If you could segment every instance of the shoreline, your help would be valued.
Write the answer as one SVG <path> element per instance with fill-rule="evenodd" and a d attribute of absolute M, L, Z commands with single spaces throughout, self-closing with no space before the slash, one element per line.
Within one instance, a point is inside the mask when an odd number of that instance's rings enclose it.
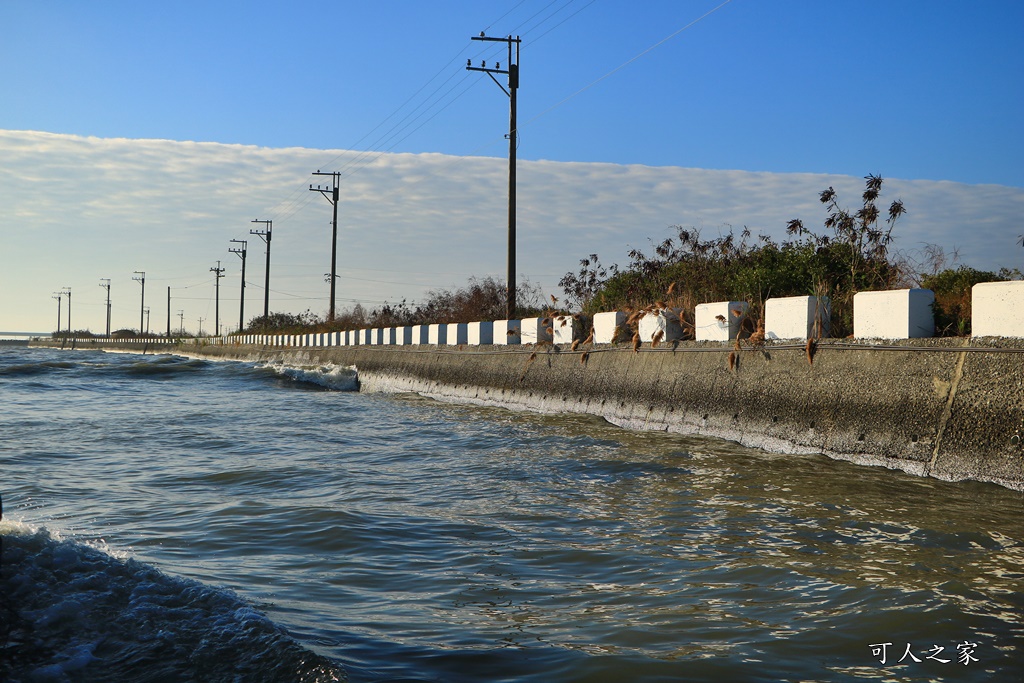
<path fill-rule="evenodd" d="M 74 348 L 183 355 L 230 360 L 280 362 L 298 366 L 331 364 L 355 366 L 362 392 L 413 392 L 437 400 L 548 413 L 582 413 L 599 416 L 622 428 L 710 436 L 777 453 L 821 454 L 836 459 L 950 481 L 980 481 L 1024 492 L 1024 339 L 933 338 L 902 341 L 897 345 L 845 340 L 822 340 L 809 360 L 805 344 L 775 343 L 741 351 L 734 369 L 727 359 L 734 348 L 714 342 L 682 342 L 634 351 L 626 345 L 605 345 L 574 351 L 556 346 L 397 346 L 273 347 L 256 345 L 106 344 L 79 342 Z M 36 341 L 31 345 L 61 348 L 59 343 Z"/>

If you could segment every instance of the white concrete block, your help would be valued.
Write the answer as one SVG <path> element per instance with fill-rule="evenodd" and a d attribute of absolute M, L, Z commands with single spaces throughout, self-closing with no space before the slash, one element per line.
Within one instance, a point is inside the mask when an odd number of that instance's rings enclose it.
<path fill-rule="evenodd" d="M 493 323 L 492 329 L 493 333 L 493 343 L 497 345 L 517 345 L 521 343 L 521 321 L 517 320 L 498 320 Z"/>
<path fill-rule="evenodd" d="M 429 335 L 429 325 L 416 325 L 412 327 L 412 344 L 420 345 L 428 343 Z"/>
<path fill-rule="evenodd" d="M 1024 336 L 1024 281 L 979 283 L 972 287 L 972 336 L 978 337 L 989 336 L 1012 337 L 1019 338 Z"/>
<path fill-rule="evenodd" d="M 639 319 L 638 330 L 641 342 L 646 343 L 652 342 L 655 335 L 661 331 L 660 342 L 669 342 L 682 339 L 683 333 L 679 318 L 682 309 L 676 308 L 662 309 L 652 313 L 646 313 Z"/>
<path fill-rule="evenodd" d="M 577 318 L 570 316 L 555 316 L 552 320 L 552 341 L 556 344 L 569 344 L 578 339 L 582 340 L 581 333 L 581 326 Z"/>
<path fill-rule="evenodd" d="M 551 319 L 547 318 L 529 318 L 521 320 L 520 334 L 521 344 L 533 344 L 545 341 L 552 341 L 552 335 L 548 330 L 551 325 Z"/>
<path fill-rule="evenodd" d="M 472 322 L 467 325 L 467 344 L 474 345 L 489 345 L 494 343 L 493 335 L 494 327 L 493 323 L 489 321 L 483 322 Z"/>
<path fill-rule="evenodd" d="M 395 343 L 399 345 L 411 345 L 413 342 L 413 327 L 411 326 L 396 327 L 396 338 Z"/>
<path fill-rule="evenodd" d="M 900 339 L 930 337 L 934 335 L 934 316 L 932 307 L 934 303 L 934 292 L 926 289 L 902 289 L 904 290 L 858 292 L 854 297 L 854 337 L 861 339 Z"/>
<path fill-rule="evenodd" d="M 447 324 L 430 324 L 428 327 L 428 344 L 437 345 L 442 345 L 447 344 Z"/>
<path fill-rule="evenodd" d="M 696 306 L 694 322 L 695 328 L 695 340 L 700 341 L 734 341 L 739 333 L 741 324 L 745 317 L 748 309 L 747 302 L 728 301 L 701 304 Z"/>
<path fill-rule="evenodd" d="M 603 344 L 614 343 L 617 329 L 621 334 L 625 327 L 626 322 L 629 317 L 627 313 L 619 311 L 596 313 L 593 318 L 594 332 L 594 344 L 599 343 Z"/>
<path fill-rule="evenodd" d="M 830 327 L 830 301 L 828 297 L 800 296 L 769 299 L 765 302 L 765 339 L 805 339 L 829 336 Z"/>
<path fill-rule="evenodd" d="M 467 324 L 463 323 L 449 323 L 447 326 L 447 344 L 454 345 L 464 344 L 468 343 L 468 333 Z"/>

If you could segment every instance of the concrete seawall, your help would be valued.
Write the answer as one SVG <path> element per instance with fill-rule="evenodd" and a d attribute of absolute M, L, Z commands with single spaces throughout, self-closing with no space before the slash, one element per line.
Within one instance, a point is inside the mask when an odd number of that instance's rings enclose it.
<path fill-rule="evenodd" d="M 810 453 L 952 481 L 971 480 L 994 483 L 1024 491 L 1024 340 L 1001 339 L 921 339 L 892 345 L 822 340 L 810 363 L 804 344 L 772 344 L 740 352 L 734 369 L 729 366 L 731 347 L 716 343 L 687 342 L 634 352 L 630 347 L 600 345 L 587 353 L 554 347 L 363 346 L 318 348 L 284 348 L 240 345 L 155 347 L 148 352 L 172 352 L 206 357 L 306 365 L 340 364 L 356 367 L 362 391 L 414 392 L 441 400 L 549 412 L 592 413 L 624 427 L 713 436 L 776 452 Z"/>

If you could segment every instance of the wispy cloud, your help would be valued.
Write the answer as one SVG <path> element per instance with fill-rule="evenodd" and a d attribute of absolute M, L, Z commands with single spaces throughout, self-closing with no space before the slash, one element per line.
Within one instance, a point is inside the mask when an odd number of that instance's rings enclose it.
<path fill-rule="evenodd" d="M 330 269 L 330 205 L 308 189 L 313 169 L 350 168 L 358 152 L 145 140 L 87 138 L 25 131 L 0 131 L 0 226 L 5 244 L 0 251 L 0 327 L 52 328 L 50 292 L 73 285 L 82 324 L 98 328 L 102 319 L 98 277 L 114 280 L 115 324 L 137 325 L 139 290 L 130 279 L 133 270 L 147 270 L 154 315 L 166 316 L 166 286 L 172 287 L 172 310 L 185 309 L 187 320 L 212 315 L 213 279 L 208 269 L 219 259 L 229 268 L 222 290 L 222 320 L 237 287 L 238 259 L 227 251 L 230 239 L 250 239 L 248 281 L 262 284 L 262 241 L 248 233 L 254 218 L 274 219 L 272 307 L 278 310 L 326 309 L 327 288 L 322 275 Z M 709 236 L 733 227 L 780 237 L 789 218 L 820 226 L 825 212 L 816 199 L 822 189 L 834 185 L 844 203 L 855 208 L 864 184 L 861 178 L 815 174 L 786 174 L 589 163 L 528 161 L 518 163 L 518 272 L 557 294 L 556 281 L 585 255 L 596 252 L 607 262 L 624 262 L 629 246 L 642 248 L 667 236 L 671 225 L 696 226 Z M 420 298 L 428 289 L 462 284 L 471 275 L 505 276 L 507 162 L 502 158 L 456 157 L 434 154 L 384 154 L 356 165 L 357 170 L 343 180 L 339 208 L 339 299 L 373 302 Z M 887 178 L 882 200 L 902 198 L 909 212 L 896 231 L 898 249 L 913 250 L 928 242 L 959 249 L 964 261 L 983 270 L 1021 264 L 1014 245 L 1024 208 L 1022 188 Z M 257 289 L 248 290 L 254 302 L 261 296 Z"/>

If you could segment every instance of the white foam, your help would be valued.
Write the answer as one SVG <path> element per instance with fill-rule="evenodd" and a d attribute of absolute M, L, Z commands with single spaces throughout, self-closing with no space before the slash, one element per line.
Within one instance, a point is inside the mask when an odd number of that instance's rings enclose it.
<path fill-rule="evenodd" d="M 279 361 L 256 366 L 270 369 L 282 376 L 287 377 L 296 381 L 314 384 L 338 391 L 359 391 L 359 382 L 355 367 L 331 364 L 316 366 L 292 366 Z"/>

